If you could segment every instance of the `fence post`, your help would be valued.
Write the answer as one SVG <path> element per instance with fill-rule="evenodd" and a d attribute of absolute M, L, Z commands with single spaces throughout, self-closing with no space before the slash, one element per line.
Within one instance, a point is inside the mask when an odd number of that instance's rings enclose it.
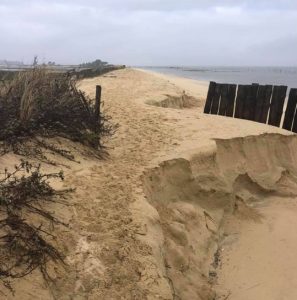
<path fill-rule="evenodd" d="M 233 117 L 234 112 L 235 100 L 236 95 L 237 85 L 234 84 L 230 84 L 228 87 L 228 101 L 226 111 L 226 116 L 231 117 Z"/>
<path fill-rule="evenodd" d="M 205 105 L 204 112 L 205 113 L 209 114 L 210 113 L 212 104 L 215 91 L 216 85 L 216 83 L 211 81 L 209 85 L 209 88 L 206 101 Z"/>
<path fill-rule="evenodd" d="M 296 107 L 297 101 L 297 89 L 292 88 L 290 91 L 288 101 L 284 119 L 283 128 L 284 129 L 292 131 L 292 125 L 293 124 Z M 296 115 L 295 118 L 296 120 Z"/>
<path fill-rule="evenodd" d="M 287 86 L 274 86 L 271 100 L 269 116 L 268 123 L 270 125 L 278 127 L 280 126 L 281 118 L 283 113 L 283 109 L 285 98 L 286 98 Z"/>
<path fill-rule="evenodd" d="M 255 118 L 255 112 L 257 101 L 257 97 L 259 88 L 259 84 L 255 83 L 253 83 L 250 88 L 247 96 L 245 108 L 245 114 L 246 119 L 250 120 L 254 120 Z"/>
<path fill-rule="evenodd" d="M 218 114 L 224 116 L 226 115 L 227 106 L 228 102 L 228 84 L 222 84 L 221 87 L 221 99 L 220 103 L 219 110 Z"/>
<path fill-rule="evenodd" d="M 102 89 L 100 85 L 96 85 L 96 89 L 95 106 L 94 116 L 95 126 L 95 131 L 98 133 L 100 129 L 100 117 L 101 99 L 101 93 Z M 99 127 L 98 125 L 99 123 Z"/>
<path fill-rule="evenodd" d="M 245 104 L 246 100 L 248 85 L 238 85 L 237 95 L 236 100 L 236 104 L 234 117 L 237 118 L 243 119 L 244 117 Z"/>
<path fill-rule="evenodd" d="M 213 114 L 217 115 L 218 114 L 219 104 L 220 106 L 221 90 L 221 84 L 216 84 L 215 89 L 215 94 L 214 92 L 213 100 L 210 113 Z"/>
<path fill-rule="evenodd" d="M 272 85 L 260 85 L 259 87 L 256 104 L 254 120 L 257 122 L 264 123 L 266 124 L 267 120 L 267 117 L 270 105 L 270 101 L 272 93 L 273 87 Z"/>

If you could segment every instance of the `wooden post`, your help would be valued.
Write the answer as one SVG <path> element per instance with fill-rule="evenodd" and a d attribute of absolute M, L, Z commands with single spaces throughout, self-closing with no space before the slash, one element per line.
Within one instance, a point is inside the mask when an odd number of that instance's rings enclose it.
<path fill-rule="evenodd" d="M 228 87 L 228 101 L 226 109 L 226 116 L 231 117 L 233 117 L 234 111 L 235 100 L 237 85 L 233 84 L 230 84 Z"/>
<path fill-rule="evenodd" d="M 102 89 L 100 85 L 96 85 L 96 92 L 95 105 L 94 112 L 95 130 L 97 133 L 100 129 L 100 117 L 101 99 L 101 93 Z"/>
<path fill-rule="evenodd" d="M 271 101 L 269 117 L 268 124 L 271 125 L 279 127 L 280 125 L 281 119 L 283 112 L 283 107 L 286 96 L 287 88 L 287 86 L 274 86 L 273 93 Z"/>
<path fill-rule="evenodd" d="M 219 110 L 218 114 L 224 116 L 226 115 L 226 111 L 228 102 L 228 84 L 222 84 L 221 87 L 221 99 L 220 103 Z"/>
<path fill-rule="evenodd" d="M 209 85 L 209 88 L 206 101 L 204 109 L 204 113 L 210 114 L 208 113 L 210 113 L 213 100 L 214 95 L 215 93 L 216 83 L 211 81 Z"/>
<path fill-rule="evenodd" d="M 238 88 L 237 96 L 236 101 L 235 116 L 233 117 L 242 119 L 244 115 L 245 105 L 246 98 L 247 94 L 247 90 L 249 86 L 247 85 L 239 85 Z"/>
<path fill-rule="evenodd" d="M 273 90 L 273 86 L 271 85 L 266 85 L 266 89 L 265 91 L 263 104 L 262 111 L 261 115 L 260 122 L 266 124 L 267 122 L 269 109 L 270 107 L 271 99 Z"/>
<path fill-rule="evenodd" d="M 243 119 L 252 120 L 254 119 L 255 111 L 256 101 L 259 85 L 257 84 L 253 84 L 251 85 L 247 85 L 246 88 L 246 94 L 244 104 L 244 108 L 242 117 Z"/>
<path fill-rule="evenodd" d="M 260 85 L 258 91 L 257 97 L 256 104 L 254 119 L 256 122 L 265 123 L 267 122 L 267 116 L 270 104 L 270 102 L 272 91 L 272 86 L 270 85 Z"/>
<path fill-rule="evenodd" d="M 215 91 L 213 98 L 213 100 L 211 110 L 211 114 L 216 114 L 217 116 L 219 107 L 220 102 L 221 92 L 221 84 L 216 84 Z"/>
<path fill-rule="evenodd" d="M 257 84 L 253 83 L 249 88 L 245 105 L 245 119 L 252 120 L 254 120 L 255 116 L 256 105 L 257 97 L 259 86 L 259 84 Z"/>
<path fill-rule="evenodd" d="M 245 94 L 244 102 L 243 106 L 243 110 L 242 114 L 241 119 L 245 119 L 248 120 L 249 118 L 250 113 L 250 109 L 248 101 L 250 101 L 252 96 L 252 85 L 246 85 Z"/>
<path fill-rule="evenodd" d="M 284 118 L 283 129 L 290 130 L 291 132 L 293 123 L 296 108 L 297 100 L 297 89 L 295 88 L 296 89 L 291 89 L 290 92 L 287 105 L 285 116 Z M 295 119 L 297 119 L 296 117 L 295 115 Z"/>
<path fill-rule="evenodd" d="M 254 118 L 254 121 L 259 122 L 260 122 L 263 106 L 264 99 L 266 88 L 265 86 L 261 85 L 260 84 L 258 91 L 256 102 Z"/>
<path fill-rule="evenodd" d="M 292 131 L 296 133 L 297 133 L 297 118 L 295 113 L 294 121 L 293 122 Z"/>

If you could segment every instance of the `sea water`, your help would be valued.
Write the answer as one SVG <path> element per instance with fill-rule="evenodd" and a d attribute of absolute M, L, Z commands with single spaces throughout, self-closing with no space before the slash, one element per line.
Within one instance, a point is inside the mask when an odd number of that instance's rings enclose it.
<path fill-rule="evenodd" d="M 181 77 L 203 81 L 214 81 L 218 83 L 247 84 L 257 83 L 261 84 L 280 85 L 285 85 L 291 88 L 297 88 L 297 67 L 215 67 L 210 67 L 141 67 L 144 69 L 150 70 L 165 74 L 169 74 Z"/>

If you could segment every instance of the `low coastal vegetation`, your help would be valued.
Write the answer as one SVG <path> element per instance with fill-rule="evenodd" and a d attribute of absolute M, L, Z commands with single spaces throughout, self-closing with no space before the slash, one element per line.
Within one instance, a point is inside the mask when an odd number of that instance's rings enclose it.
<path fill-rule="evenodd" d="M 54 73 L 69 73 L 78 79 L 90 78 L 103 75 L 112 71 L 123 69 L 127 66 L 123 65 L 113 65 L 99 59 L 90 62 L 86 62 L 78 65 L 60 65 L 53 61 L 48 61 L 50 62 L 40 64 L 36 55 L 33 60 L 32 64 L 27 65 L 21 62 L 0 61 L 0 80 L 12 80 L 19 72 L 31 70 L 34 68 L 43 68 L 48 70 Z"/>
<path fill-rule="evenodd" d="M 22 161 L 10 173 L 6 168 L 0 179 L 0 214 L 1 218 L 0 223 L 0 280 L 7 289 L 14 293 L 14 290 L 10 280 L 22 278 L 32 273 L 34 270 L 39 269 L 46 282 L 50 283 L 52 279 L 48 271 L 48 264 L 53 262 L 56 263 L 65 264 L 62 253 L 55 247 L 56 236 L 49 232 L 54 225 L 68 226 L 55 217 L 53 213 L 45 209 L 46 204 L 51 203 L 62 203 L 70 189 L 59 191 L 56 190 L 49 185 L 48 180 L 57 178 L 63 180 L 63 172 L 43 174 L 40 170 L 40 165 L 35 166 L 26 161 Z"/>
<path fill-rule="evenodd" d="M 1 124 L 0 133 L 0 141 L 1 145 L 0 152 L 2 155 L 11 151 L 16 154 L 39 158 L 42 160 L 47 160 L 41 149 L 46 148 L 70 159 L 73 159 L 73 155 L 68 151 L 57 147 L 49 143 L 47 139 L 55 137 L 60 137 L 89 146 L 99 153 L 103 151 L 104 147 L 101 141 L 102 137 L 111 135 L 114 131 L 115 127 L 110 122 L 110 118 L 99 111 L 100 107 L 96 107 L 95 103 L 76 87 L 76 80 L 68 73 L 52 73 L 43 68 L 35 68 L 32 70 L 18 73 L 11 81 L 5 82 L 3 81 L 0 87 L 0 120 Z"/>
<path fill-rule="evenodd" d="M 46 282 L 50 284 L 52 280 L 48 265 L 56 264 L 65 265 L 64 254 L 57 245 L 58 240 L 55 234 L 55 226 L 68 226 L 49 209 L 50 205 L 67 205 L 67 196 L 73 189 L 58 190 L 51 186 L 51 182 L 64 179 L 63 172 L 42 172 L 40 162 L 53 165 L 58 164 L 48 158 L 46 152 L 70 160 L 75 160 L 74 156 L 71 151 L 67 149 L 67 143 L 55 143 L 57 139 L 80 144 L 96 157 L 102 157 L 107 153 L 102 141 L 102 137 L 110 137 L 115 131 L 117 126 L 111 123 L 111 118 L 103 113 L 100 108 L 101 104 L 99 100 L 94 101 L 77 88 L 77 83 L 72 73 L 51 72 L 44 68 L 35 67 L 31 70 L 19 72 L 10 80 L 0 81 L 0 157 L 10 153 L 18 155 L 23 158 L 17 166 L 12 170 L 5 168 L 0 175 L 0 283 L 14 294 L 13 280 L 24 277 L 39 269 Z"/>

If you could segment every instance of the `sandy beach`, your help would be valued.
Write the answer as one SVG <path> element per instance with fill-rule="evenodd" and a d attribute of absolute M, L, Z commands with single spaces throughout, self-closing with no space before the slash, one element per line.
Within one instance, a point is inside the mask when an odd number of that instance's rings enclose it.
<path fill-rule="evenodd" d="M 73 299 L 77 300 L 122 299 L 245 300 L 257 299 L 266 300 L 297 299 L 297 276 L 293 273 L 297 266 L 293 255 L 297 250 L 294 228 L 297 223 L 297 172 L 296 135 L 282 129 L 249 121 L 203 114 L 203 110 L 209 83 L 128 68 L 99 77 L 82 80 L 78 87 L 94 98 L 95 85 L 101 85 L 104 107 L 119 126 L 117 132 L 107 143 L 109 155 L 105 160 L 99 160 L 85 154 L 81 148 L 70 142 L 68 147 L 75 150 L 76 160 L 81 163 L 67 162 L 67 167 L 61 167 L 65 173 L 64 186 L 76 187 L 69 208 L 51 207 L 72 225 L 68 229 L 57 229 L 61 238 L 60 247 L 65 250 L 67 266 L 57 270 L 58 274 L 51 289 L 45 286 L 38 271 L 29 277 L 15 282 L 15 298 L 7 291 L 0 299 Z M 12 167 L 19 157 L 10 154 L 0 158 L 1 166 Z"/>

